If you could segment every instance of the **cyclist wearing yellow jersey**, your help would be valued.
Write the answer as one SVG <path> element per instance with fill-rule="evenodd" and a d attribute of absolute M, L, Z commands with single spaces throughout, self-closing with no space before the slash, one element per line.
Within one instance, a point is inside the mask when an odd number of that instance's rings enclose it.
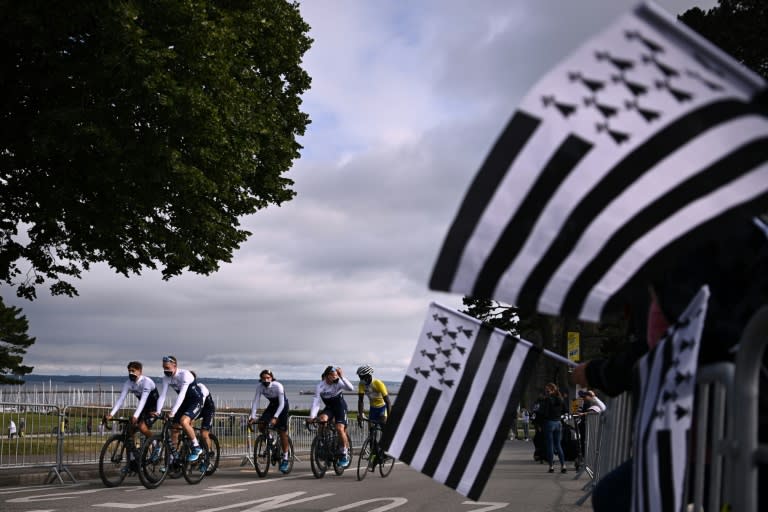
<path fill-rule="evenodd" d="M 358 422 L 364 415 L 364 396 L 368 395 L 370 404 L 369 415 L 369 421 L 382 424 L 385 423 L 390 411 L 391 405 L 386 386 L 383 381 L 373 378 L 373 368 L 368 365 L 363 365 L 358 368 L 356 372 L 360 380 L 358 387 Z"/>

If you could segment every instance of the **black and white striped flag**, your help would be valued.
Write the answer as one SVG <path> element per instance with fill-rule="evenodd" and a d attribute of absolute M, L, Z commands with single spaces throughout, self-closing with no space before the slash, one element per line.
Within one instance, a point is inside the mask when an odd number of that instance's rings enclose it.
<path fill-rule="evenodd" d="M 411 362 L 384 430 L 382 443 L 389 453 L 425 474 L 476 501 L 481 494 L 509 431 L 526 378 L 540 351 L 530 343 L 513 337 L 507 332 L 482 324 L 479 320 L 432 302 Z"/>
<path fill-rule="evenodd" d="M 526 96 L 492 149 L 470 187 L 446 237 L 430 280 L 430 288 L 499 300 L 526 309 L 557 315 L 574 315 L 597 322 L 626 287 L 685 246 L 706 237 L 732 218 L 748 219 L 768 205 L 768 120 L 766 82 L 653 5 L 641 5 L 584 45 L 544 77 Z"/>
<path fill-rule="evenodd" d="M 693 411 L 700 338 L 706 314 L 709 291 L 706 286 L 700 290 L 674 325 L 670 327 L 654 350 L 644 356 L 638 363 L 638 371 L 640 392 L 636 417 L 633 465 L 632 512 L 676 512 L 681 510 L 684 502 L 685 476 L 689 459 L 688 455 L 689 433 Z"/>

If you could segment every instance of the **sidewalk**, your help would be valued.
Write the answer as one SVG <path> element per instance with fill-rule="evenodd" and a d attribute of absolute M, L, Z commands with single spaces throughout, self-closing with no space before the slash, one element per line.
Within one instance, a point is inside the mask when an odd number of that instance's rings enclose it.
<path fill-rule="evenodd" d="M 563 512 L 591 512 L 591 502 L 588 497 L 581 507 L 575 503 L 587 493 L 582 489 L 590 480 L 586 474 L 582 474 L 578 477 L 573 462 L 567 462 L 567 474 L 561 474 L 557 463 L 553 474 L 548 473 L 548 464 L 534 461 L 533 456 L 534 449 L 532 441 L 508 440 L 505 445 L 493 471 L 493 475 L 485 490 L 494 490 L 494 494 L 500 493 L 505 496 L 515 510 L 528 511 Z"/>

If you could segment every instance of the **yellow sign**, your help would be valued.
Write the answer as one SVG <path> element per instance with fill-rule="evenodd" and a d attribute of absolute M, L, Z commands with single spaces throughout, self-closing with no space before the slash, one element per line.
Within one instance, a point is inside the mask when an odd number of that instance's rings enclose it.
<path fill-rule="evenodd" d="M 570 331 L 567 332 L 568 352 L 568 359 L 574 362 L 578 362 L 580 359 L 580 336 L 579 332 L 574 332 Z"/>

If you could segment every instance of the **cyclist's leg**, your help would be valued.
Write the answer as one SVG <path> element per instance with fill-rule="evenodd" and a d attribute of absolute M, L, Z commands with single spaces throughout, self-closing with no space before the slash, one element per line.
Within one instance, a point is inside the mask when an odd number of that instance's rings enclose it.
<path fill-rule="evenodd" d="M 379 443 L 381 432 L 379 428 L 375 428 L 374 425 L 383 425 L 386 421 L 386 405 L 381 407 L 371 407 L 369 411 L 369 417 L 371 424 L 373 444 L 372 451 L 375 455 L 380 456 L 380 452 Z"/>
<path fill-rule="evenodd" d="M 203 438 L 204 444 L 207 449 L 211 449 L 210 436 L 210 432 L 212 428 L 215 411 L 215 405 L 212 399 L 209 395 L 205 400 L 201 413 L 202 422 L 201 423 L 201 435 Z"/>
<path fill-rule="evenodd" d="M 288 406 L 287 401 L 283 410 L 278 417 L 277 422 L 275 426 L 279 433 L 281 444 L 283 459 L 287 459 L 288 454 L 289 450 L 288 435 Z"/>
<path fill-rule="evenodd" d="M 339 436 L 341 446 L 345 455 L 349 450 L 349 440 L 347 434 L 347 415 L 346 404 L 342 403 L 336 408 L 335 415 L 335 426 Z"/>

